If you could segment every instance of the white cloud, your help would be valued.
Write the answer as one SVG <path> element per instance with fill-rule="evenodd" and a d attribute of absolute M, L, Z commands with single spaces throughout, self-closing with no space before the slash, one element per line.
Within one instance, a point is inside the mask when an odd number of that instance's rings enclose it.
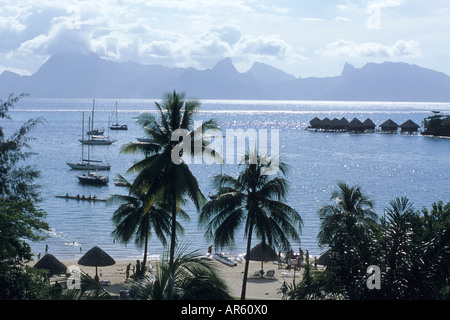
<path fill-rule="evenodd" d="M 416 41 L 397 40 L 393 45 L 384 45 L 380 43 L 373 42 L 355 43 L 356 42 L 341 39 L 328 44 L 323 48 L 315 51 L 316 54 L 324 56 L 345 56 L 355 58 L 367 57 L 372 58 L 389 58 L 412 57 L 419 57 L 421 54 L 420 44 Z"/>

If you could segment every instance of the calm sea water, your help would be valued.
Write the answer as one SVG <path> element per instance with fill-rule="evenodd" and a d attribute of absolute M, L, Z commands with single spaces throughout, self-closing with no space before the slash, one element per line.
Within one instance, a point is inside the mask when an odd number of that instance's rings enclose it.
<path fill-rule="evenodd" d="M 426 103 L 272 101 L 203 101 L 197 120 L 217 119 L 224 129 L 280 129 L 280 155 L 290 168 L 288 178 L 291 186 L 288 203 L 300 213 L 304 222 L 300 243 L 292 243 L 295 251 L 300 247 L 316 256 L 324 250 L 318 246 L 316 239 L 320 224 L 317 212 L 320 206 L 330 203 L 330 195 L 340 181 L 353 185 L 357 184 L 375 201 L 375 210 L 381 216 L 389 201 L 399 196 L 407 196 L 414 203 L 416 208 L 429 207 L 438 200 L 450 201 L 450 139 L 416 136 L 381 134 L 318 133 L 305 130 L 310 120 L 315 117 L 340 118 L 344 116 L 349 120 L 356 117 L 362 121 L 369 117 L 378 125 L 390 118 L 400 124 L 409 119 L 419 124 L 434 110 L 450 113 L 450 104 Z M 79 183 L 75 176 L 81 172 L 70 169 L 65 163 L 79 160 L 81 156 L 82 113 L 85 113 L 85 126 L 92 111 L 92 99 L 35 99 L 28 98 L 20 101 L 11 112 L 12 121 L 1 121 L 5 132 L 10 133 L 27 119 L 39 117 L 44 120 L 43 124 L 36 127 L 31 134 L 35 139 L 31 143 L 32 151 L 38 154 L 27 161 L 40 169 L 42 175 L 37 182 L 42 186 L 41 193 L 43 200 L 39 205 L 47 214 L 47 221 L 51 227 L 48 240 L 31 244 L 34 254 L 44 254 L 45 245 L 49 245 L 49 252 L 62 260 L 78 260 L 89 248 L 98 245 L 116 259 L 141 259 L 143 252 L 132 243 L 126 245 L 113 241 L 111 233 L 114 228 L 110 219 L 116 207 L 100 202 L 94 203 L 56 198 L 55 195 L 95 195 L 99 198 L 106 198 L 112 194 L 124 194 L 125 190 L 112 184 L 117 174 L 124 174 L 133 162 L 140 159 L 140 155 L 125 155 L 120 152 L 121 146 L 143 136 L 142 128 L 135 123 L 135 118 L 139 113 L 147 111 L 155 112 L 154 100 L 117 100 L 119 108 L 119 122 L 128 124 L 128 131 L 110 131 L 105 133 L 118 141 L 109 146 L 95 146 L 91 148 L 91 158 L 111 163 L 111 171 L 105 173 L 111 178 L 107 187 L 86 186 Z M 203 253 L 211 243 L 204 236 L 204 230 L 197 226 L 197 212 L 188 206 L 190 221 L 184 221 L 185 233 L 180 237 L 180 241 Z M 237 175 L 237 165 L 194 165 L 190 167 L 200 182 L 202 191 L 206 196 L 211 190 L 210 179 L 222 171 L 228 174 Z M 107 128 L 115 107 L 116 99 L 97 99 L 95 105 L 95 127 Z M 246 243 L 242 233 L 236 235 L 236 247 L 221 249 L 236 255 L 244 253 Z M 158 256 L 166 250 L 154 236 L 149 247 L 149 255 Z"/>

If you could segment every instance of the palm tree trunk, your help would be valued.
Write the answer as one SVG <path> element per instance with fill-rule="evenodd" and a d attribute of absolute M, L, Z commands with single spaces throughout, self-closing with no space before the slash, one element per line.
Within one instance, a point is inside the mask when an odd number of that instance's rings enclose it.
<path fill-rule="evenodd" d="M 245 300 L 246 292 L 246 286 L 247 282 L 249 265 L 250 259 L 251 241 L 253 228 L 251 227 L 249 232 L 247 244 L 246 253 L 246 259 L 245 263 L 243 281 L 241 295 L 241 300 Z"/>
<path fill-rule="evenodd" d="M 148 213 L 146 213 L 146 217 L 145 221 L 146 225 L 145 227 L 146 231 L 145 238 L 144 250 L 143 265 L 141 269 L 142 275 L 144 276 L 145 274 L 147 261 L 148 241 L 149 231 L 150 225 L 148 219 Z"/>
<path fill-rule="evenodd" d="M 169 263 L 169 268 L 170 272 L 168 284 L 168 300 L 171 300 L 173 296 L 173 290 L 174 274 L 173 264 L 175 251 L 176 239 L 176 223 L 177 203 L 177 199 L 175 193 L 173 193 L 172 206 L 172 215 L 171 236 L 170 252 Z"/>

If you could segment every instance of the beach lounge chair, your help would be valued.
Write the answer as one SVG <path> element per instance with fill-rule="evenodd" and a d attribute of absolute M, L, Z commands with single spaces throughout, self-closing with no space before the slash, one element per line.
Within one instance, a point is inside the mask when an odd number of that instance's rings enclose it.
<path fill-rule="evenodd" d="M 271 278 L 273 278 L 275 274 L 275 270 L 268 270 L 266 274 L 266 277 Z"/>
<path fill-rule="evenodd" d="M 261 276 L 261 272 L 258 270 L 257 272 L 256 270 L 252 276 L 252 278 L 260 278 Z"/>

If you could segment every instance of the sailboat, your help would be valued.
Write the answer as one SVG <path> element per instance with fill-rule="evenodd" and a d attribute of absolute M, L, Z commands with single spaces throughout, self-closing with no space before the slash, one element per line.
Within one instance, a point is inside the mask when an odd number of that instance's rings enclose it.
<path fill-rule="evenodd" d="M 67 162 L 67 165 L 73 169 L 80 170 L 110 170 L 111 165 L 107 164 L 103 164 L 102 161 L 98 160 L 91 160 L 90 158 L 90 154 L 89 145 L 88 148 L 88 159 L 84 159 L 84 146 L 82 146 L 82 154 L 81 161 L 76 163 L 71 162 Z M 82 140 L 84 140 L 84 113 L 83 111 L 82 126 Z"/>
<path fill-rule="evenodd" d="M 80 183 L 94 185 L 107 185 L 109 181 L 109 177 L 107 176 L 102 175 L 98 172 L 92 172 L 90 171 L 94 168 L 90 165 L 91 162 L 89 148 L 88 151 L 88 158 L 87 162 L 88 164 L 87 166 L 88 174 L 77 175 L 77 177 Z"/>
<path fill-rule="evenodd" d="M 127 130 L 128 128 L 126 124 L 119 124 L 118 121 L 118 110 L 117 103 L 116 101 L 116 106 L 115 115 L 116 123 L 111 125 L 109 128 L 112 130 Z"/>
<path fill-rule="evenodd" d="M 110 140 L 108 136 L 98 135 L 96 135 L 92 134 L 88 139 L 84 139 L 84 135 L 81 140 L 79 140 L 82 144 L 93 145 L 110 145 L 116 141 L 117 140 Z M 94 133 L 94 112 L 95 98 L 93 101 L 92 118 L 92 123 L 90 119 L 89 121 L 89 133 Z"/>

